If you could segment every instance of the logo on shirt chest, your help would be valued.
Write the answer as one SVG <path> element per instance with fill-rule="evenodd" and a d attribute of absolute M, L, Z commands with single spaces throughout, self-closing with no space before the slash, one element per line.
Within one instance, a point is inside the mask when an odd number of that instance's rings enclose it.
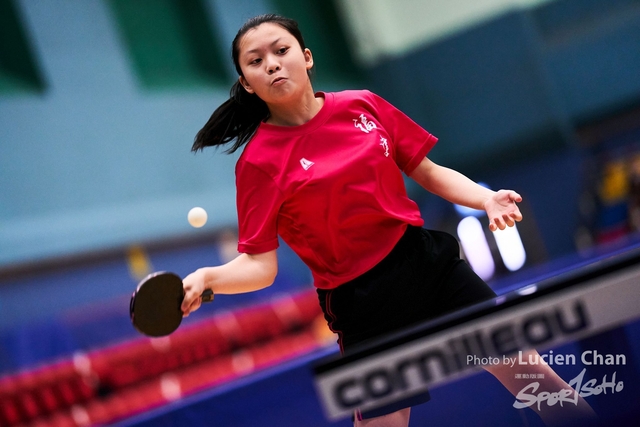
<path fill-rule="evenodd" d="M 377 128 L 376 124 L 372 121 L 368 120 L 365 114 L 361 114 L 357 119 L 353 119 L 354 125 L 355 127 L 359 129 L 365 133 L 368 133 L 373 130 Z"/>
<path fill-rule="evenodd" d="M 389 148 L 388 144 L 387 139 L 381 136 L 380 137 L 380 141 L 381 139 L 380 145 L 383 147 L 384 151 L 384 156 L 387 157 L 389 156 Z"/>
<path fill-rule="evenodd" d="M 378 128 L 375 122 L 368 119 L 365 114 L 360 114 L 359 118 L 353 119 L 354 126 L 363 132 L 368 134 L 373 130 Z M 382 152 L 385 157 L 389 157 L 389 147 L 388 140 L 384 137 L 380 135 L 380 140 L 379 144 L 382 148 Z M 315 163 L 303 157 L 299 161 L 300 165 L 305 171 L 310 169 Z"/>
<path fill-rule="evenodd" d="M 315 164 L 315 163 L 303 157 L 304 158 L 301 158 L 299 162 L 304 170 L 308 170 L 309 168 Z"/>
<path fill-rule="evenodd" d="M 358 129 L 365 133 L 369 133 L 373 130 L 378 128 L 376 124 L 372 121 L 367 118 L 365 114 L 361 114 L 357 119 L 353 119 L 354 125 Z M 388 140 L 382 136 L 380 136 L 380 141 L 379 145 L 384 149 L 383 153 L 385 157 L 389 157 L 389 147 Z"/>

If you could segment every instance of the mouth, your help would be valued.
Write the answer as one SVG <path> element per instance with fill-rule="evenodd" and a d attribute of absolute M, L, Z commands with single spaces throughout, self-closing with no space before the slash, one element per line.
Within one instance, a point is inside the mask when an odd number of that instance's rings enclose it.
<path fill-rule="evenodd" d="M 272 81 L 271 84 L 273 86 L 278 85 L 284 83 L 287 79 L 284 77 L 278 77 Z"/>

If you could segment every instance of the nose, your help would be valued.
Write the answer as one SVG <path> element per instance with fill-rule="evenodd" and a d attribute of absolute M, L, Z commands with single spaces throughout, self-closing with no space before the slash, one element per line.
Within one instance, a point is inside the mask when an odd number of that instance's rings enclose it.
<path fill-rule="evenodd" d="M 275 72 L 280 70 L 280 66 L 278 65 L 268 66 L 268 73 L 271 74 L 275 73 Z"/>
<path fill-rule="evenodd" d="M 267 69 L 268 74 L 272 74 L 280 70 L 281 69 L 280 64 L 275 58 L 271 57 L 266 61 Z"/>

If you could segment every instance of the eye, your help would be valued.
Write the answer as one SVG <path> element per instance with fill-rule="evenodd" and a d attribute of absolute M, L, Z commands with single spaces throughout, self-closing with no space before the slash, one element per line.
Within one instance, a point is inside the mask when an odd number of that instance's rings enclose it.
<path fill-rule="evenodd" d="M 280 48 L 277 52 L 279 54 L 285 54 L 288 50 L 290 48 L 286 47 L 284 47 Z"/>
<path fill-rule="evenodd" d="M 260 63 L 261 62 L 261 58 L 256 58 L 252 60 L 249 63 L 249 65 L 256 65 Z"/>

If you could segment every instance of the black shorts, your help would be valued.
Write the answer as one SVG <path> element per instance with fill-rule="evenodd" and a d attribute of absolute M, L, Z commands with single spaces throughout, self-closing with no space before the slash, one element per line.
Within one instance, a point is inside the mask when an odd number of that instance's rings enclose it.
<path fill-rule="evenodd" d="M 477 276 L 465 261 L 460 259 L 460 249 L 457 240 L 447 233 L 410 226 L 389 254 L 373 268 L 357 278 L 330 290 L 318 289 L 319 301 L 329 326 L 338 336 L 338 342 L 343 353 L 364 342 L 479 302 L 493 298 L 497 295 L 482 279 Z M 382 413 L 365 414 L 365 418 L 382 415 L 402 408 L 394 408 Z M 429 394 L 425 394 L 416 404 L 429 401 Z"/>

